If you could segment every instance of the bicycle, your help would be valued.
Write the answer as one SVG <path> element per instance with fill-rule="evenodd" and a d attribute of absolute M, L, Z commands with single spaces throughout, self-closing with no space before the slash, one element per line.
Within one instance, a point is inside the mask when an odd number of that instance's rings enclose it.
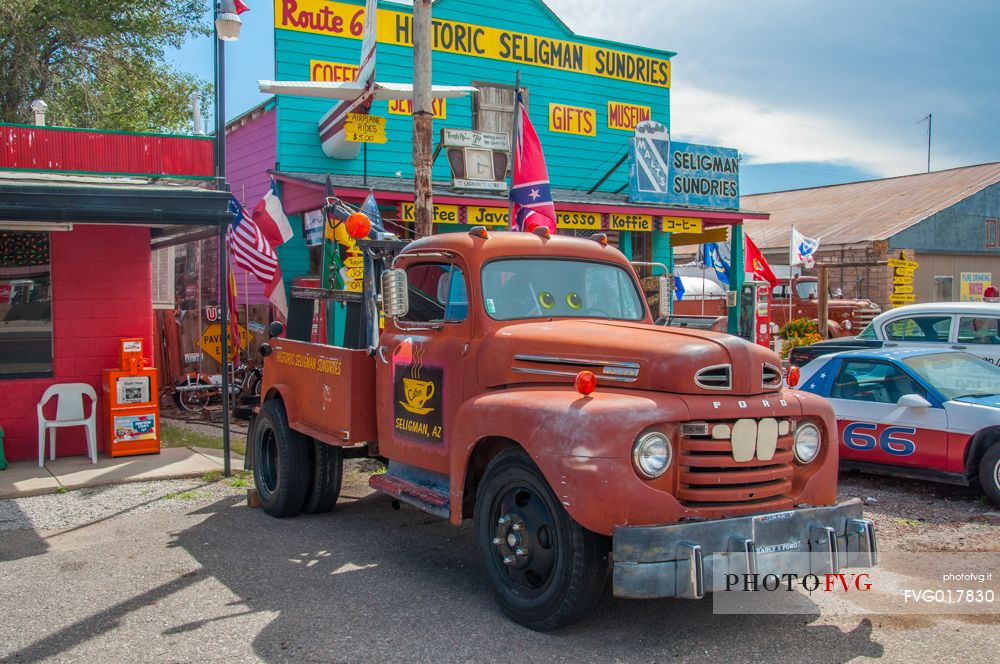
<path fill-rule="evenodd" d="M 210 403 L 221 400 L 222 374 L 203 374 L 199 372 L 192 372 L 174 382 L 174 401 L 179 409 L 190 412 L 199 412 L 205 409 Z M 241 396 L 253 396 L 259 400 L 262 383 L 262 370 L 247 357 L 246 361 L 231 369 L 229 391 L 237 403 Z"/>

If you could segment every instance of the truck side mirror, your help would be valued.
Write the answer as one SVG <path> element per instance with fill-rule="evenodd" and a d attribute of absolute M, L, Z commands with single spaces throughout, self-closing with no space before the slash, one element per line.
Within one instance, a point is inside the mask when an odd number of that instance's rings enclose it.
<path fill-rule="evenodd" d="M 406 315 L 409 309 L 408 294 L 408 281 L 406 271 L 397 268 L 384 271 L 381 276 L 382 288 L 382 301 L 384 314 L 390 318 L 397 319 Z"/>
<path fill-rule="evenodd" d="M 668 317 L 670 313 L 670 302 L 673 295 L 672 279 L 665 277 L 659 277 L 659 299 L 658 303 L 659 315 L 661 318 Z"/>

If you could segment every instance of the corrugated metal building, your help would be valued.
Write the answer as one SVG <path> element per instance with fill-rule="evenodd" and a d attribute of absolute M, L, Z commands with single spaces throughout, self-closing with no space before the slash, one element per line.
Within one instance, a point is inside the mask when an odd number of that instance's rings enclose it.
<path fill-rule="evenodd" d="M 920 264 L 912 279 L 916 302 L 975 300 L 989 282 L 1000 282 L 1000 163 L 990 163 L 916 175 L 741 197 L 741 208 L 770 212 L 769 221 L 746 220 L 746 231 L 763 251 L 769 263 L 788 266 L 791 226 L 808 237 L 820 239 L 819 262 L 870 262 L 898 257 L 901 251 Z M 868 297 L 886 308 L 894 284 L 891 268 L 870 266 L 830 270 L 830 288 L 841 288 L 846 296 Z"/>

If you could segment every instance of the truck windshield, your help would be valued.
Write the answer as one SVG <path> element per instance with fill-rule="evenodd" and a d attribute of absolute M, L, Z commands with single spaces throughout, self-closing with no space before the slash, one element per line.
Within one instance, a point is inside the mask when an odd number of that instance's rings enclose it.
<path fill-rule="evenodd" d="M 489 316 L 497 321 L 530 318 L 585 317 L 624 320 L 641 320 L 645 315 L 645 310 L 634 282 L 627 271 L 616 265 L 567 259 L 526 259 L 496 260 L 485 265 L 482 272 L 482 285 L 484 305 Z"/>
<path fill-rule="evenodd" d="M 812 281 L 800 281 L 795 284 L 796 295 L 802 299 L 808 299 L 810 296 L 817 297 L 818 289 L 818 282 Z"/>

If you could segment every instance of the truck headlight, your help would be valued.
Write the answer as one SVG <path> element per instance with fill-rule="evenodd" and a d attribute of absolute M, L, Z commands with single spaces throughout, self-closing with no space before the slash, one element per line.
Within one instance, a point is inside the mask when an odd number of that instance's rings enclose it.
<path fill-rule="evenodd" d="M 818 454 L 821 443 L 821 435 L 819 430 L 814 424 L 803 424 L 796 428 L 794 439 L 793 453 L 797 461 L 804 464 L 808 464 L 814 460 Z"/>
<path fill-rule="evenodd" d="M 655 431 L 640 435 L 634 446 L 632 455 L 634 467 L 640 475 L 649 479 L 654 479 L 662 475 L 669 467 L 672 457 L 672 448 L 669 440 L 664 434 Z"/>

